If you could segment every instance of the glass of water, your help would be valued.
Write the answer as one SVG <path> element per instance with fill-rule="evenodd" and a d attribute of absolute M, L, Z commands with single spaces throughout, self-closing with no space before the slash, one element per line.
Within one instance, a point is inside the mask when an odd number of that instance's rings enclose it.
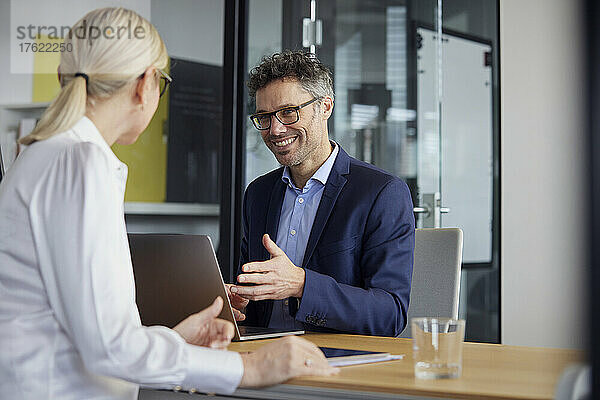
<path fill-rule="evenodd" d="M 462 370 L 462 347 L 464 339 L 465 321 L 446 318 L 413 318 L 411 324 L 413 343 L 413 353 L 415 377 L 421 379 L 456 378 L 460 377 Z"/>

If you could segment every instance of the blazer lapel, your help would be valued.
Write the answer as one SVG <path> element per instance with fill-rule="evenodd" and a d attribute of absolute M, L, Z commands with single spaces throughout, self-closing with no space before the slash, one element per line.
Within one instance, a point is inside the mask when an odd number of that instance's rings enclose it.
<path fill-rule="evenodd" d="M 286 185 L 280 177 L 276 181 L 271 192 L 267 213 L 266 224 L 265 229 L 273 241 L 275 242 L 277 238 L 278 228 L 282 205 L 286 189 Z M 266 260 L 270 258 L 268 251 L 262 245 L 262 238 L 260 242 L 262 247 L 264 258 Z"/>
<path fill-rule="evenodd" d="M 308 241 L 302 265 L 304 268 L 314 252 L 314 251 L 335 204 L 337 199 L 347 180 L 345 176 L 349 173 L 350 156 L 340 147 L 337 157 L 329 176 L 318 208 Z"/>
<path fill-rule="evenodd" d="M 286 185 L 281 178 L 281 174 L 278 174 L 270 195 L 266 218 L 265 233 L 268 233 L 273 241 L 276 241 L 279 221 L 283 201 L 286 189 Z M 256 317 L 258 327 L 259 326 L 267 327 L 271 318 L 273 307 L 273 300 L 256 301 L 256 306 L 257 312 Z M 262 244 L 262 237 L 258 244 L 261 248 L 262 259 L 267 260 L 271 257 Z"/>

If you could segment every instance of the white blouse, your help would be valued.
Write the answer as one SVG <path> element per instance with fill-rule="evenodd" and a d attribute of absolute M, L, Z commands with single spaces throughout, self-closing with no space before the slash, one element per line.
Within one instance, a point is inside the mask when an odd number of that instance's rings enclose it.
<path fill-rule="evenodd" d="M 118 160 L 90 119 L 83 117 L 72 129 L 29 146 L 18 158 L 0 184 L 0 399 L 137 399 L 138 385 L 157 388 L 192 390 L 230 394 L 239 384 L 244 371 L 240 354 L 190 345 L 176 332 L 165 327 L 142 327 L 135 299 L 135 288 L 122 205 L 128 168 Z"/>

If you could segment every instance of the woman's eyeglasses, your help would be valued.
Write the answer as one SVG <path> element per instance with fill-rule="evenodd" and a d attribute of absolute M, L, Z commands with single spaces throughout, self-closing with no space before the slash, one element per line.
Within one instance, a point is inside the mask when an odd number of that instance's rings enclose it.
<path fill-rule="evenodd" d="M 160 86 L 160 93 L 159 97 L 163 97 L 162 96 L 165 92 L 172 81 L 172 79 L 166 72 L 161 69 L 157 69 L 160 74 L 161 74 L 160 79 L 159 88 Z"/>
<path fill-rule="evenodd" d="M 158 73 L 161 75 L 159 84 L 160 92 L 159 97 L 163 97 L 162 96 L 165 92 L 172 81 L 172 79 L 166 72 L 161 69 L 157 68 Z M 144 78 L 145 72 L 138 77 L 138 79 Z"/>
<path fill-rule="evenodd" d="M 268 130 L 271 126 L 271 117 L 274 115 L 279 122 L 284 125 L 289 125 L 298 122 L 299 118 L 299 110 L 322 98 L 323 97 L 316 97 L 308 101 L 297 106 L 289 106 L 270 112 L 263 112 L 250 115 L 249 117 L 257 130 Z"/>

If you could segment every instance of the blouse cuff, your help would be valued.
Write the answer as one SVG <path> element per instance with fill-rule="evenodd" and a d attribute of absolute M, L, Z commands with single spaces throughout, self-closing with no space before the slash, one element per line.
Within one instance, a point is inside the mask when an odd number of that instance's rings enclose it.
<path fill-rule="evenodd" d="M 212 349 L 200 346 L 188 345 L 187 370 L 187 374 L 179 389 L 183 391 L 225 394 L 232 394 L 240 384 L 244 370 L 242 359 L 239 353 L 229 351 Z"/>

